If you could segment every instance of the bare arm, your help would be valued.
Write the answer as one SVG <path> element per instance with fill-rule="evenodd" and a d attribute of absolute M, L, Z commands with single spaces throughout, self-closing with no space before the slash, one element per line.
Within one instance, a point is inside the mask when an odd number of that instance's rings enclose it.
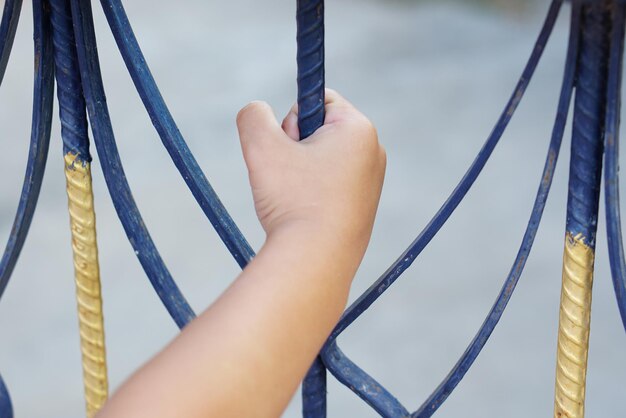
<path fill-rule="evenodd" d="M 184 329 L 176 339 L 132 376 L 109 401 L 97 417 L 276 417 L 282 413 L 314 358 L 344 309 L 352 280 L 368 244 L 384 176 L 385 155 L 377 140 L 376 133 L 369 121 L 335 92 L 327 91 L 326 124 L 305 141 L 297 142 L 297 117 L 293 108 L 280 127 L 268 105 L 256 101 L 243 109 L 237 119 L 245 161 L 248 167 L 257 214 L 267 234 L 266 242 L 255 258 L 218 300 Z"/>

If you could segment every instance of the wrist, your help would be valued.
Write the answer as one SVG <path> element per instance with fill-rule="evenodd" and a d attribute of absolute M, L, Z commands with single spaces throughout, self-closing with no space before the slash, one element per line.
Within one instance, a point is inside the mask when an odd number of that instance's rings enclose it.
<path fill-rule="evenodd" d="M 268 231 L 266 240 L 258 255 L 271 254 L 287 262 L 292 261 L 298 264 L 300 268 L 307 268 L 317 272 L 321 276 L 332 277 L 351 283 L 363 256 L 365 245 L 356 243 L 354 239 L 347 239 L 345 235 L 326 224 L 309 220 L 294 220 L 280 225 Z"/>

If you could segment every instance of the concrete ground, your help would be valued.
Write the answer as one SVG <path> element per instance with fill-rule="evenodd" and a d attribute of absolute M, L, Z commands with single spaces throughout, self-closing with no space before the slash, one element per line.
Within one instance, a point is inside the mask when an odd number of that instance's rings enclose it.
<path fill-rule="evenodd" d="M 353 287 L 352 301 L 373 282 L 419 233 L 456 184 L 485 139 L 503 107 L 530 52 L 548 5 L 541 1 L 527 7 L 488 7 L 458 2 L 343 0 L 327 4 L 327 81 L 372 118 L 389 155 L 387 177 L 372 242 Z M 394 393 L 411 411 L 417 408 L 450 369 L 480 326 L 509 270 L 525 228 L 540 177 L 556 105 L 563 68 L 569 9 L 566 5 L 524 101 L 478 182 L 438 236 L 397 283 L 338 340 L 344 352 Z M 295 99 L 295 2 L 283 0 L 193 1 L 180 2 L 127 0 L 128 12 L 148 61 L 183 134 L 215 189 L 256 249 L 264 238 L 255 216 L 234 122 L 236 111 L 251 99 L 267 99 L 282 116 Z M 84 417 L 71 253 L 58 121 L 54 123 L 48 170 L 31 232 L 0 307 L 0 370 L 12 393 L 17 417 Z M 558 309 L 569 149 L 569 129 L 537 241 L 514 297 L 486 347 L 462 383 L 438 412 L 439 417 L 508 417 L 549 416 L 552 410 Z M 239 271 L 197 206 L 160 143 L 129 78 L 98 5 L 94 1 L 100 54 L 114 127 L 128 178 L 145 220 L 172 273 L 196 310 L 203 310 L 230 282 Z M 177 329 L 155 296 L 116 218 L 96 157 L 94 169 L 110 380 L 113 388 L 176 334 Z M 8 237 L 19 195 L 28 145 L 32 91 L 32 23 L 30 5 L 25 3 L 14 50 L 0 94 L 0 167 L 0 237 Z M 600 219 L 587 396 L 588 417 L 619 417 L 626 384 L 625 338 L 612 289 L 606 250 L 605 221 Z M 373 417 L 377 415 L 347 389 L 329 377 L 329 417 Z M 283 416 L 299 417 L 299 394 Z M 519 2 L 501 0 L 499 6 L 514 6 Z"/>

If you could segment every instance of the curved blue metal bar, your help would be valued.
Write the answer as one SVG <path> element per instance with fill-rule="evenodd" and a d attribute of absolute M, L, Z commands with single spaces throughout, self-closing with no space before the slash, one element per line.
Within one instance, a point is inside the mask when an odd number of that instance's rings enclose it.
<path fill-rule="evenodd" d="M 17 212 L 13 225 L 12 231 L 0 264 L 0 297 L 2 296 L 24 243 L 36 206 L 41 186 L 47 158 L 52 115 L 54 72 L 51 35 L 47 10 L 43 7 L 42 0 L 33 0 L 34 43 L 35 69 L 32 119 L 31 140 L 26 172 Z M 2 49 L 0 65 L 0 83 L 4 73 L 17 23 L 21 1 L 17 2 L 6 1 L 5 6 L 5 13 L 0 24 L 0 49 Z M 0 375 L 0 417 L 7 418 L 13 418 L 13 409 L 10 395 L 4 381 Z M 4 20 L 7 14 L 7 6 L 13 15 L 13 19 Z M 11 25 L 13 29 L 7 29 L 7 25 Z"/>
<path fill-rule="evenodd" d="M 140 262 L 159 297 L 176 323 L 181 328 L 196 316 L 177 286 L 157 250 L 141 217 L 128 185 L 116 145 L 105 96 L 97 52 L 91 5 L 90 0 L 70 0 L 82 83 L 94 140 L 105 179 L 112 200 L 121 222 Z"/>
<path fill-rule="evenodd" d="M 543 213 L 551 185 L 563 136 L 573 89 L 578 51 L 578 33 L 580 21 L 580 4 L 575 0 L 572 12 L 572 20 L 568 50 L 558 108 L 547 155 L 539 187 L 527 227 L 518 253 L 511 269 L 494 304 L 478 332 L 461 357 L 447 376 L 417 411 L 410 416 L 414 417 L 430 417 L 448 397 L 462 379 L 475 360 L 499 321 L 520 277 L 533 244 Z M 368 402 L 369 393 L 379 393 L 382 386 L 361 370 L 355 370 L 358 366 L 336 368 L 330 360 L 331 355 L 340 358 L 346 355 L 340 352 L 324 350 L 322 354 L 324 361 L 331 373 L 343 382 L 348 381 L 347 385 Z M 367 377 L 368 392 L 360 380 L 363 376 Z M 382 415 L 386 417 L 394 417 L 399 415 Z M 342 362 L 349 361 L 346 357 Z"/>
<path fill-rule="evenodd" d="M 383 417 L 403 418 L 407 418 L 411 415 L 406 408 L 390 393 L 381 385 L 350 360 L 339 348 L 335 341 L 323 351 L 323 359 L 325 364 L 328 368 L 340 382 L 349 388 L 374 409 L 379 414 Z"/>
<path fill-rule="evenodd" d="M 298 126 L 301 140 L 305 139 L 323 125 L 325 114 L 325 83 L 324 28 L 324 0 L 297 0 L 296 20 L 297 26 L 297 48 Z M 304 418 L 322 418 L 326 416 L 326 371 L 322 359 L 318 356 L 314 361 L 303 381 L 302 390 L 302 409 Z"/>
<path fill-rule="evenodd" d="M 242 269 L 255 254 L 219 199 L 188 147 L 175 122 L 156 84 L 137 41 L 122 4 L 120 0 L 101 0 L 102 7 L 124 61 L 152 122 L 178 170 L 190 189 L 196 200 L 239 265 Z"/>
<path fill-rule="evenodd" d="M 4 6 L 2 18 L 0 25 L 0 83 L 2 82 L 10 55 L 18 23 L 21 10 L 22 0 L 6 0 Z"/>
<path fill-rule="evenodd" d="M 605 195 L 609 257 L 614 287 L 620 313 L 624 327 L 626 328 L 626 263 L 621 228 L 619 185 L 619 133 L 621 98 L 622 70 L 622 61 L 624 49 L 625 23 L 625 3 L 618 3 L 615 7 L 613 14 L 609 71 L 607 86 L 607 101 L 605 131 Z"/>
<path fill-rule="evenodd" d="M 29 153 L 23 185 L 17 210 L 10 235 L 0 262 L 0 299 L 5 290 L 25 241 L 36 207 L 44 175 L 49 145 L 53 103 L 54 75 L 54 65 L 52 57 L 52 44 L 48 20 L 47 11 L 41 11 L 41 1 L 37 0 L 33 5 L 34 23 L 34 41 L 35 65 L 32 122 Z M 5 46 L 5 50 L 10 49 L 9 45 Z M 6 23 L 3 17 L 2 24 Z M 7 43 L 9 38 L 4 38 Z"/>
<path fill-rule="evenodd" d="M 301 140 L 306 138 L 323 125 L 325 114 L 325 92 L 324 88 L 325 80 L 324 53 L 324 0 L 298 0 L 296 16 L 297 26 L 297 61 L 298 109 L 298 123 Z"/>
<path fill-rule="evenodd" d="M 412 263 L 443 225 L 461 201 L 478 176 L 493 151 L 519 103 L 529 83 L 551 33 L 562 4 L 562 0 L 553 0 L 548 11 L 546 18 L 530 57 L 513 93 L 492 132 L 472 164 L 451 195 L 427 226 L 411 245 L 381 277 L 358 299 L 348 308 L 331 334 L 326 344 L 328 346 L 386 290 Z M 322 366 L 322 362 L 315 362 L 304 383 L 304 388 L 309 398 L 316 399 L 310 395 L 314 391 L 306 386 L 316 386 L 316 381 L 312 378 L 321 374 L 319 370 L 314 370 Z M 325 387 L 318 384 L 319 388 L 317 395 L 325 398 Z M 338 379 L 346 377 L 339 377 L 342 369 L 330 370 Z M 307 416 L 307 418 L 323 418 L 325 414 Z M 368 397 L 366 393 L 359 393 L 362 398 Z M 326 362 L 324 351 L 322 351 L 323 362 Z M 357 391 L 360 386 L 352 385 Z M 481 347 L 476 351 L 477 355 Z"/>
<path fill-rule="evenodd" d="M 566 124 L 574 86 L 578 53 L 581 2 L 577 0 L 573 0 L 568 51 L 556 117 L 547 156 L 538 190 L 528 224 L 521 244 L 512 267 L 491 309 L 477 333 L 451 371 L 435 390 L 412 416 L 414 418 L 426 418 L 431 416 L 441 405 L 453 391 L 472 365 L 486 343 L 499 321 L 516 287 L 532 248 L 545 206 L 552 182 Z"/>
<path fill-rule="evenodd" d="M 335 339 L 375 301 L 379 298 L 412 263 L 445 223 L 469 190 L 484 167 L 521 100 L 540 59 L 553 28 L 563 0 L 553 0 L 550 5 L 548 13 L 530 57 L 514 90 L 504 110 L 491 133 L 471 165 L 450 196 L 421 233 L 381 277 L 348 308 L 329 338 L 329 342 Z"/>
<path fill-rule="evenodd" d="M 0 417 L 7 418 L 13 418 L 13 409 L 11 400 L 10 395 L 7 388 L 0 374 Z"/>

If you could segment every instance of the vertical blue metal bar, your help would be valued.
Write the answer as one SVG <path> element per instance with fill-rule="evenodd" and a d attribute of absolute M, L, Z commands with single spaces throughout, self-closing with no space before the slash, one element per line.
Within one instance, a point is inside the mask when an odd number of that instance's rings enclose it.
<path fill-rule="evenodd" d="M 324 56 L 324 0 L 298 0 L 296 17 L 297 23 L 297 59 L 298 105 L 299 109 L 298 120 L 300 139 L 305 139 L 323 124 L 325 115 L 324 108 L 325 99 L 324 90 L 325 77 Z"/>
<path fill-rule="evenodd" d="M 578 67 L 574 113 L 569 189 L 567 208 L 567 230 L 573 236 L 582 235 L 588 247 L 595 248 L 603 147 L 603 138 L 607 67 L 607 33 L 606 10 L 607 6 L 605 1 L 596 1 L 585 5 L 583 9 L 583 25 L 581 33 L 581 46 Z"/>
<path fill-rule="evenodd" d="M 121 2 L 117 0 L 101 0 L 102 7 L 121 54 L 150 118 L 173 161 L 198 203 L 233 256 L 240 267 L 244 267 L 254 255 L 254 252 L 224 207 L 189 149 L 164 101 L 143 55 Z"/>
<path fill-rule="evenodd" d="M 605 195 L 607 223 L 607 231 L 609 256 L 614 288 L 623 325 L 626 329 L 626 263 L 622 238 L 621 225 L 619 183 L 619 135 L 621 100 L 622 84 L 622 66 L 624 47 L 625 25 L 625 3 L 619 2 L 615 7 L 613 18 L 609 70 L 607 86 L 607 103 L 605 129 Z"/>
<path fill-rule="evenodd" d="M 89 144 L 86 105 L 83 96 L 74 34 L 69 0 L 48 0 L 51 7 L 51 18 L 52 26 L 57 87 L 57 93 L 59 104 L 59 113 L 61 124 L 61 135 L 63 142 L 63 150 L 64 154 L 70 153 L 77 156 L 80 162 L 90 162 L 92 158 L 89 152 Z"/>
<path fill-rule="evenodd" d="M 97 51 L 90 0 L 71 0 L 71 5 L 81 77 L 87 109 L 97 151 L 109 192 L 121 222 L 140 262 L 159 297 L 178 326 L 182 328 L 196 316 L 177 286 L 157 250 L 146 228 L 130 191 L 116 145 L 103 86 Z"/>
<path fill-rule="evenodd" d="M 557 346 L 557 357 L 554 416 L 565 416 L 573 418 L 582 418 L 584 414 L 585 392 L 590 324 L 592 292 L 599 199 L 602 170 L 603 147 L 611 15 L 616 2 L 612 0 L 604 0 L 585 3 L 582 10 L 581 45 L 578 62 L 567 207 L 567 216 Z"/>
<path fill-rule="evenodd" d="M 297 0 L 296 20 L 297 24 L 297 51 L 298 121 L 300 140 L 307 138 L 324 123 L 325 111 L 324 107 L 325 101 L 324 33 L 324 0 Z M 322 359 L 318 356 L 314 361 L 303 382 L 302 387 L 303 417 L 308 418 L 321 418 L 326 417 L 326 371 Z"/>
<path fill-rule="evenodd" d="M 34 48 L 35 64 L 32 121 L 30 144 L 28 159 L 20 199 L 10 235 L 0 262 L 0 299 L 5 290 L 25 241 L 35 211 L 44 174 L 48 151 L 52 116 L 54 79 L 54 67 L 52 59 L 52 44 L 49 27 L 47 11 L 42 10 L 41 1 L 35 1 L 33 6 L 34 30 Z M 0 48 L 8 54 L 13 37 L 8 35 L 0 40 Z M 5 27 L 9 22 L 4 15 L 0 27 L 0 33 L 7 34 L 12 31 Z M 13 11 L 13 21 L 10 25 L 16 26 L 18 13 Z M 4 74 L 5 60 L 0 65 L 0 73 Z M 5 12 L 8 5 L 8 1 L 5 5 Z"/>
<path fill-rule="evenodd" d="M 0 23 L 0 83 L 2 82 L 10 55 L 18 23 L 21 10 L 22 0 L 6 0 L 4 6 L 2 20 Z"/>
<path fill-rule="evenodd" d="M 5 418 L 13 418 L 13 409 L 11 400 L 10 395 L 1 375 L 0 378 L 0 417 Z"/>

